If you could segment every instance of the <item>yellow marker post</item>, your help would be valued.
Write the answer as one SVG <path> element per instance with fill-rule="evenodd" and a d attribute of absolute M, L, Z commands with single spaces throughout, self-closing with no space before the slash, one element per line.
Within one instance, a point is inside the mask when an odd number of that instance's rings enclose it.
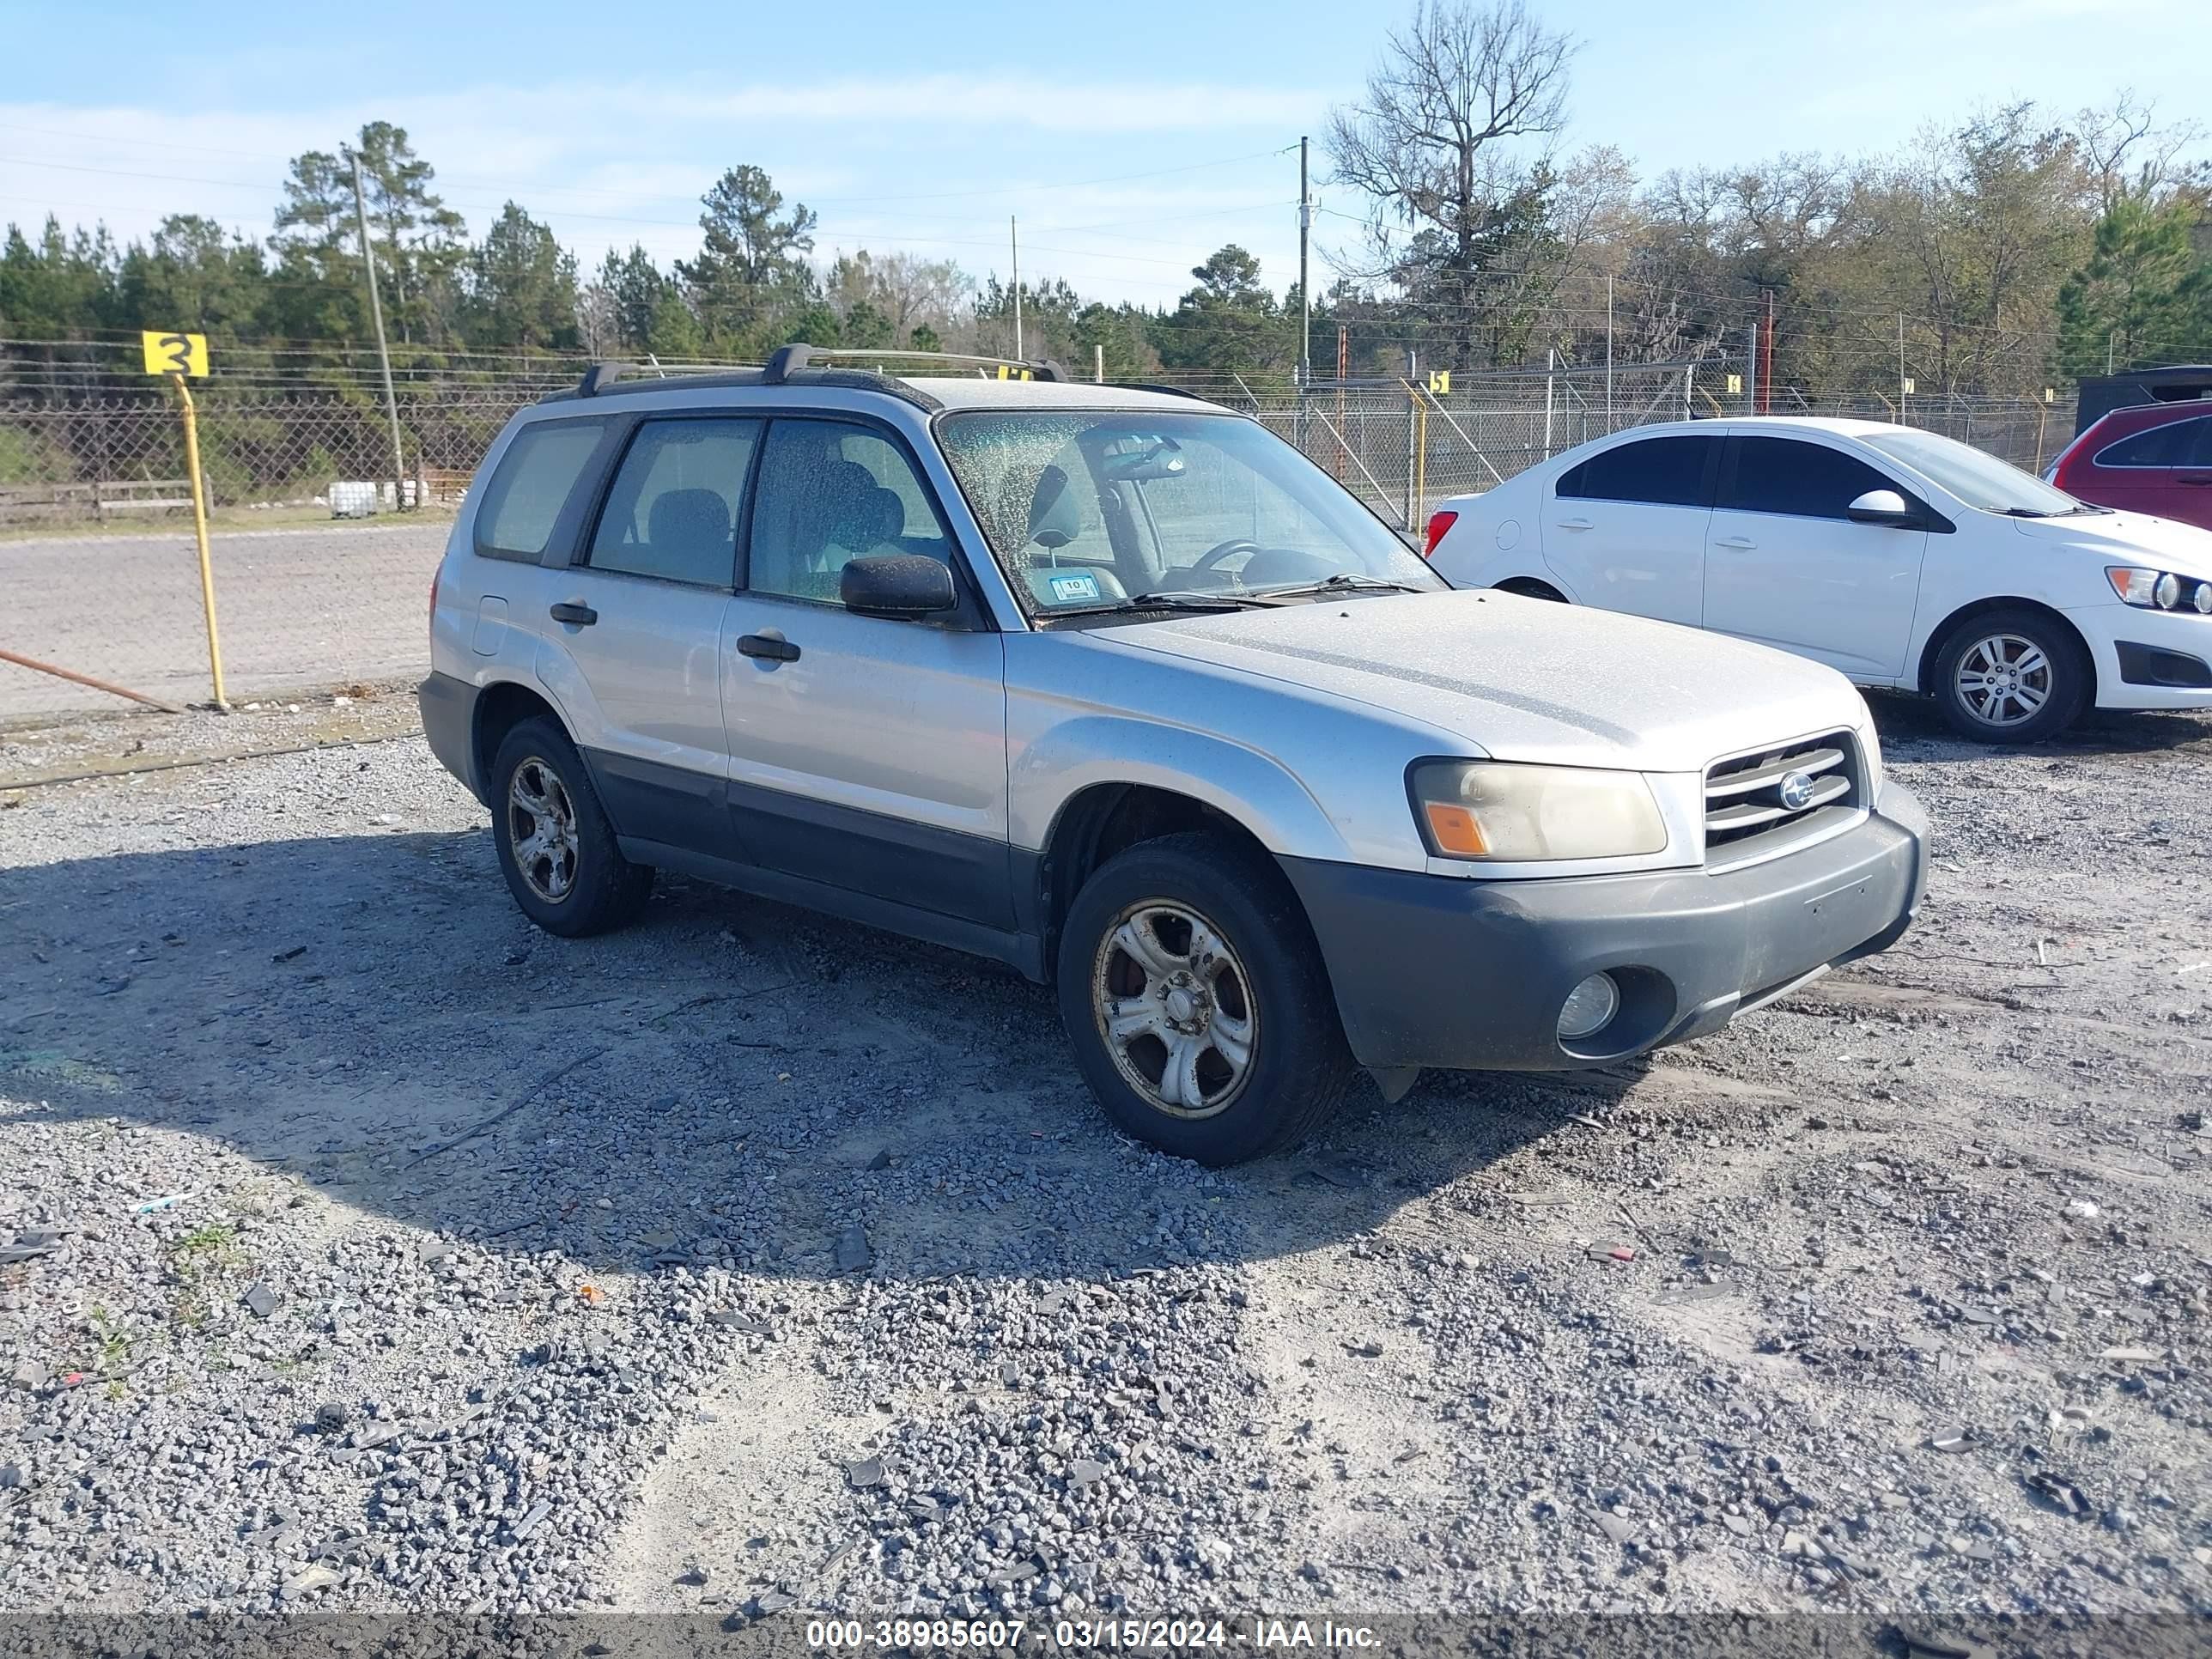
<path fill-rule="evenodd" d="M 204 377 L 209 372 L 206 338 L 202 335 L 149 331 L 141 333 L 145 372 L 167 375 L 174 384 L 180 399 L 189 485 L 191 493 L 215 707 L 228 712 L 228 707 L 223 680 L 207 526 L 205 489 L 198 441 L 196 405 L 187 383 L 187 376 Z"/>

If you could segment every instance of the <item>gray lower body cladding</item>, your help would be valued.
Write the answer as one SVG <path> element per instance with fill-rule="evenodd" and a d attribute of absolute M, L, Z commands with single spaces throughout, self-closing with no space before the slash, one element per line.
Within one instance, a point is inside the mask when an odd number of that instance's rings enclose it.
<path fill-rule="evenodd" d="M 1321 946 L 1353 1054 L 1370 1069 L 1565 1070 L 1598 1065 L 1710 1032 L 1740 1011 L 1838 963 L 1887 948 L 1908 927 L 1924 886 L 1928 819 L 1911 795 L 1891 783 L 1878 814 L 1831 841 L 1764 863 L 1711 874 L 1700 870 L 1553 880 L 1479 881 L 1290 858 L 1279 860 L 1300 896 Z M 1600 970 L 1613 973 L 1621 992 L 1621 1010 L 1608 1027 L 1569 1048 L 1556 1036 L 1560 1007 L 1576 984 Z"/>

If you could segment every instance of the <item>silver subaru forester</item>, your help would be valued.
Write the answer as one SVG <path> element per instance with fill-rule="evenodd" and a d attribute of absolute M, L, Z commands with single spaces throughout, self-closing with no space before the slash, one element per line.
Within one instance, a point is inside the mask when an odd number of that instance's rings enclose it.
<path fill-rule="evenodd" d="M 1168 1152 L 1225 1164 L 1288 1146 L 1322 1121 L 1363 1067 L 1395 1101 L 1423 1068 L 1559 1070 L 1598 1066 L 1695 1036 L 1903 933 L 1923 891 L 1926 819 L 1884 770 L 1865 702 L 1838 673 L 1782 653 L 1671 626 L 1447 584 L 1327 472 L 1254 421 L 1187 396 L 1073 383 L 1050 365 L 893 378 L 794 345 L 757 371 L 637 380 L 609 365 L 514 418 L 489 451 L 455 526 L 432 597 L 433 671 L 420 696 L 431 748 L 490 811 L 499 859 L 519 906 L 548 932 L 580 936 L 629 921 L 664 868 L 1003 960 L 1056 992 L 1081 1068 L 1115 1123 Z"/>

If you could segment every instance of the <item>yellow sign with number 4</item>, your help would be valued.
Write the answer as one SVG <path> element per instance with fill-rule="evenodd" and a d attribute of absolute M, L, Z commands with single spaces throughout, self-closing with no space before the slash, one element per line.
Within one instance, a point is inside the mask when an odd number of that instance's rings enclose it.
<path fill-rule="evenodd" d="M 209 374 L 209 360 L 206 337 L 202 334 L 148 331 L 142 332 L 144 372 L 152 374 L 180 374 L 203 379 Z"/>

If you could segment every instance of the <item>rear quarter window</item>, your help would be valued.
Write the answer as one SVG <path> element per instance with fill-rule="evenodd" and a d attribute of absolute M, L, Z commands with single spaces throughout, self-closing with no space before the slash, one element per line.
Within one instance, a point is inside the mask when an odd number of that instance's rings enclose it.
<path fill-rule="evenodd" d="M 2093 464 L 2102 468 L 2167 468 L 2203 464 L 2212 458 L 2212 419 L 2175 420 L 2135 433 L 2103 447 L 2092 457 Z"/>
<path fill-rule="evenodd" d="M 538 422 L 525 428 L 511 442 L 483 491 L 475 524 L 475 550 L 482 556 L 534 562 L 544 553 L 558 519 L 605 434 L 604 418 Z"/>

